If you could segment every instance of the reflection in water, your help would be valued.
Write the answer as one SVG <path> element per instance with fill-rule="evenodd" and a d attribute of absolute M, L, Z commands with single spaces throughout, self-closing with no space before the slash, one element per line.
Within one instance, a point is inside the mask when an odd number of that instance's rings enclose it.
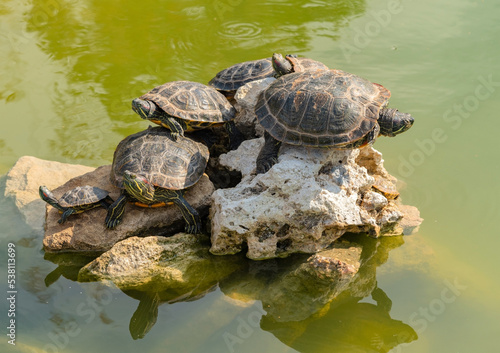
<path fill-rule="evenodd" d="M 202 269 L 198 263 L 194 265 L 198 271 L 207 272 L 199 276 L 185 276 L 193 280 L 178 288 L 169 288 L 161 284 L 164 279 L 154 276 L 154 283 L 149 281 L 144 288 L 137 286 L 132 290 L 124 290 L 125 294 L 139 301 L 137 308 L 130 319 L 129 329 L 131 337 L 135 340 L 144 338 L 161 318 L 158 314 L 160 305 L 196 301 L 218 289 L 228 297 L 242 303 L 261 302 L 264 315 L 260 320 L 260 328 L 271 333 L 283 343 L 300 352 L 352 351 L 375 352 L 386 352 L 402 343 L 408 343 L 418 339 L 415 331 L 405 323 L 392 319 L 390 313 L 392 302 L 383 290 L 377 286 L 376 269 L 388 260 L 389 251 L 404 244 L 402 237 L 374 239 L 357 235 L 348 236 L 338 245 L 340 249 L 352 249 L 361 247 L 359 271 L 347 283 L 319 281 L 300 270 L 310 255 L 300 255 L 264 261 L 252 261 L 240 256 L 211 256 L 211 264 L 206 262 L 206 253 Z M 53 283 L 56 275 L 52 274 L 46 277 L 45 283 Z M 218 325 L 215 321 L 211 336 L 217 336 Z M 68 272 L 60 271 L 64 276 L 75 271 L 67 266 Z M 229 322 L 224 332 L 228 332 L 234 323 Z M 58 260 L 59 263 L 68 263 L 64 260 Z M 320 285 L 316 289 L 310 285 Z M 186 259 L 176 259 L 182 262 Z M 187 267 L 186 272 L 192 271 Z"/>
<path fill-rule="evenodd" d="M 156 322 L 158 315 L 158 307 L 160 302 L 160 298 L 158 293 L 148 294 L 150 293 L 141 293 L 141 296 L 139 304 L 131 319 L 130 318 L 129 330 L 131 335 L 134 340 L 144 338 L 145 336 L 154 325 Z"/>
<path fill-rule="evenodd" d="M 261 320 L 261 328 L 272 333 L 285 344 L 300 352 L 387 352 L 403 343 L 409 343 L 417 339 L 417 334 L 411 327 L 401 321 L 392 319 L 389 312 L 391 305 L 391 301 L 381 289 L 377 287 L 373 291 L 371 295 L 376 304 L 360 302 L 361 298 L 348 298 L 337 302 L 319 316 L 314 316 L 299 322 L 277 322 L 266 316 Z"/>

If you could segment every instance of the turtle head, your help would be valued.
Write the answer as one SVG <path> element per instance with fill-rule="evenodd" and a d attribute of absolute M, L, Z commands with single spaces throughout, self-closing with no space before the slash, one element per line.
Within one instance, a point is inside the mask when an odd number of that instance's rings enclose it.
<path fill-rule="evenodd" d="M 276 78 L 293 72 L 293 67 L 290 61 L 285 58 L 280 54 L 278 53 L 274 53 L 272 57 L 272 64 L 275 71 Z"/>
<path fill-rule="evenodd" d="M 125 171 L 123 177 L 123 181 L 124 187 L 128 194 L 134 198 L 141 201 L 153 201 L 155 189 L 153 185 L 143 176 L 133 173 L 129 171 Z"/>
<path fill-rule="evenodd" d="M 137 98 L 132 101 L 132 110 L 140 116 L 141 118 L 146 120 L 150 120 L 154 119 L 154 117 L 156 110 L 156 105 L 152 102 L 138 98 Z"/>
<path fill-rule="evenodd" d="M 380 114 L 378 121 L 380 128 L 380 134 L 386 136 L 392 137 L 397 135 L 408 130 L 412 126 L 414 122 L 414 118 L 409 114 L 400 112 L 396 109 L 381 109 Z"/>

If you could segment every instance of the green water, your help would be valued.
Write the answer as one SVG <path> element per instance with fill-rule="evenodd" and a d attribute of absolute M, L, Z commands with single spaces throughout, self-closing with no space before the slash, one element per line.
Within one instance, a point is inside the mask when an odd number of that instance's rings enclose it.
<path fill-rule="evenodd" d="M 276 262 L 258 265 L 244 263 L 244 269 L 207 291 L 187 298 L 160 298 L 157 312 L 152 308 L 151 293 L 124 293 L 98 283 L 77 283 L 77 270 L 91 259 L 76 257 L 44 258 L 40 234 L 32 233 L 10 201 L 0 202 L 2 291 L 6 286 L 7 242 L 17 243 L 18 294 L 16 347 L 8 345 L 6 333 L 8 301 L 0 301 L 1 351 L 50 352 L 374 352 L 497 352 L 500 328 L 498 232 L 495 220 L 499 218 L 498 147 L 494 146 L 500 127 L 500 62 L 499 58 L 500 2 L 472 0 L 414 1 L 319 1 L 237 0 L 189 1 L 3 0 L 0 4 L 0 174 L 4 174 L 23 155 L 93 166 L 111 163 L 113 149 L 122 138 L 147 126 L 130 110 L 130 101 L 157 84 L 182 79 L 206 82 L 218 71 L 237 62 L 265 57 L 276 51 L 304 55 L 380 83 L 392 90 L 391 105 L 416 117 L 414 128 L 394 139 L 380 139 L 374 146 L 383 153 L 387 170 L 401 180 L 404 203 L 417 206 L 425 220 L 416 236 L 380 241 L 365 240 L 380 254 L 363 276 L 369 281 L 377 281 L 380 292 L 388 296 L 381 304 L 371 297 L 345 296 L 302 321 L 282 323 L 266 314 L 264 299 L 257 297 L 234 298 L 231 288 L 252 283 L 254 276 L 263 284 Z M 128 325 L 136 317 L 152 326 L 142 339 L 132 339 L 138 333 Z"/>

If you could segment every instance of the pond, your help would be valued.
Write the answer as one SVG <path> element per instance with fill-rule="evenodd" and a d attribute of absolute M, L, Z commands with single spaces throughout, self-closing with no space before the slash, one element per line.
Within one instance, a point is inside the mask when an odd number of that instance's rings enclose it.
<path fill-rule="evenodd" d="M 130 101 L 158 84 L 175 80 L 209 81 L 219 70 L 238 62 L 269 57 L 273 52 L 292 53 L 320 60 L 330 67 L 346 70 L 388 87 L 392 92 L 391 105 L 416 117 L 413 129 L 393 139 L 381 138 L 373 146 L 383 153 L 386 169 L 400 180 L 403 203 L 418 207 L 424 220 L 417 234 L 376 240 L 359 235 L 368 250 L 362 280 L 377 284 L 371 295 L 362 297 L 351 291 L 308 316 L 294 321 L 280 320 L 265 310 L 266 298 L 243 291 L 244 286 L 264 285 L 301 256 L 279 261 L 253 262 L 237 256 L 238 270 L 218 283 L 181 297 L 165 293 L 122 291 L 100 282 L 78 283 L 78 270 L 93 258 L 74 254 L 55 256 L 42 252 L 42 234 L 30 230 L 10 199 L 0 199 L 0 263 L 3 293 L 7 296 L 8 243 L 16 244 L 17 297 L 16 306 L 16 347 L 9 344 L 5 333 L 0 343 L 1 351 L 38 352 L 384 352 L 497 352 L 498 348 L 500 305 L 500 259 L 496 249 L 500 244 L 495 219 L 500 219 L 498 147 L 493 147 L 500 128 L 499 2 L 479 0 L 368 0 L 304 1 L 183 0 L 179 1 L 5 0 L 0 4 L 0 117 L 0 174 L 5 174 L 20 156 L 29 155 L 44 159 L 96 167 L 111 162 L 115 146 L 124 137 L 149 126 L 130 110 Z M 2 300 L 0 318 L 4 334 L 9 323 L 9 300 Z"/>

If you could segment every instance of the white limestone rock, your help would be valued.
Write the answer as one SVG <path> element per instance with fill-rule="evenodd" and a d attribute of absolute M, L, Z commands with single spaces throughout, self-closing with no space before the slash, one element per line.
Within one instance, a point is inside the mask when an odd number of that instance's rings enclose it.
<path fill-rule="evenodd" d="M 262 259 L 282 256 L 296 252 L 314 253 L 324 248 L 346 232 L 371 232 L 378 236 L 385 222 L 396 222 L 404 216 L 395 209 L 383 213 L 383 217 L 379 217 L 389 202 L 384 196 L 370 194 L 372 199 L 369 211 L 362 207 L 363 196 L 371 191 L 374 179 L 366 169 L 356 162 L 361 150 L 339 150 L 296 147 L 283 145 L 278 162 L 267 173 L 255 175 L 255 161 L 264 139 L 254 139 L 243 143 L 238 149 L 220 157 L 221 164 L 241 172 L 244 179 L 235 188 L 218 190 L 214 193 L 211 211 L 212 231 L 212 253 L 217 254 L 237 253 L 243 249 L 246 243 L 248 250 L 247 257 L 254 259 Z M 378 153 L 370 147 L 373 154 Z"/>
<path fill-rule="evenodd" d="M 235 121 L 239 129 L 247 136 L 263 136 L 264 130 L 259 124 L 256 124 L 256 117 L 253 109 L 257 101 L 260 92 L 267 88 L 270 84 L 277 79 L 271 77 L 250 82 L 239 88 L 236 93 L 234 98 L 236 102 L 235 107 L 238 112 L 238 114 Z"/>

